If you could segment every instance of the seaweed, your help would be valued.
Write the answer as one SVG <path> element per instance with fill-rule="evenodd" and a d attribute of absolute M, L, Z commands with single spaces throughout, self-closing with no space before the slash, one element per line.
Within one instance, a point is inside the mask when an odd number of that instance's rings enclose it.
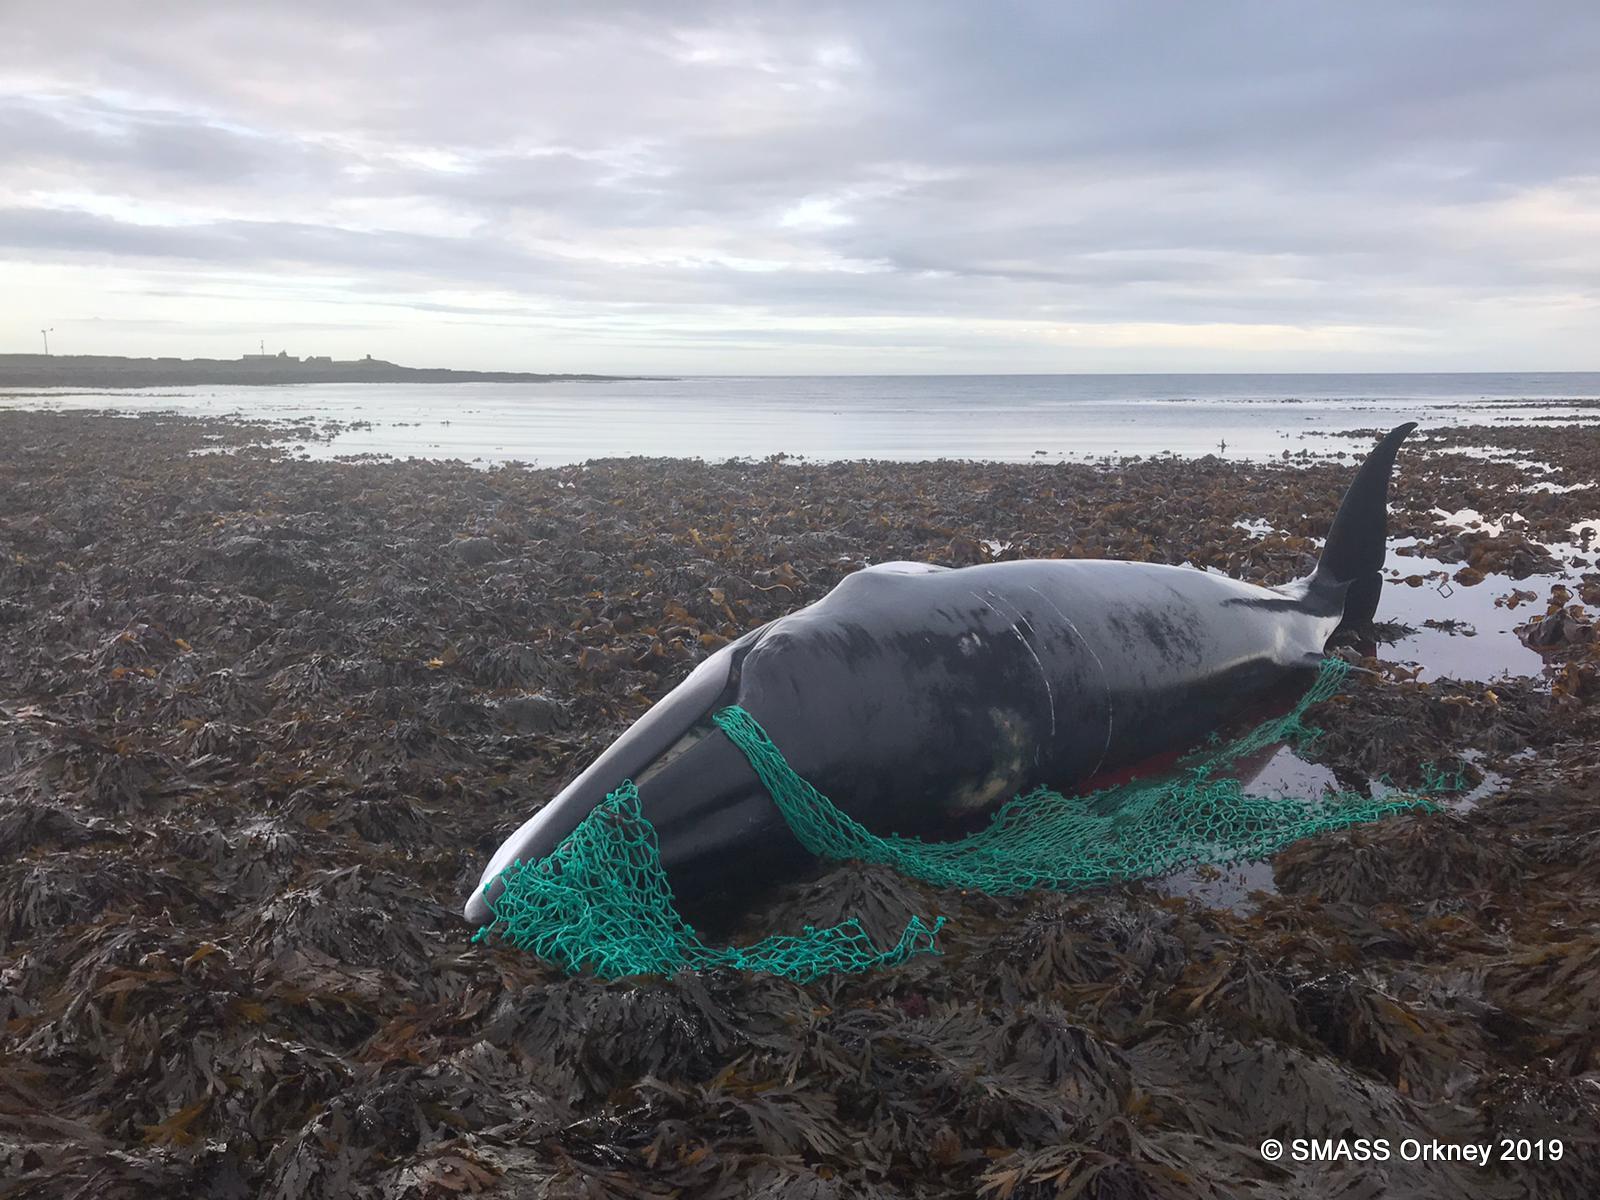
<path fill-rule="evenodd" d="M 175 417 L 5 411 L 0 423 L 0 1197 L 772 1197 L 1585 1196 L 1600 1193 L 1600 939 L 1600 658 L 1587 633 L 1594 581 L 1547 588 L 1540 571 L 1573 555 L 1584 492 L 1527 493 L 1521 469 L 1454 453 L 1489 440 L 1541 456 L 1557 483 L 1600 475 L 1597 440 L 1535 427 L 1440 431 L 1396 476 L 1394 529 L 1469 569 L 1528 575 L 1520 605 L 1549 659 L 1545 675 L 1485 683 L 1421 677 L 1347 642 L 1356 673 L 1305 755 L 1353 788 L 1460 777 L 1449 810 L 1326 835 L 1279 853 L 1250 909 L 1211 906 L 1141 883 L 1004 899 L 927 887 L 880 867 L 843 863 L 781 889 L 742 920 L 740 937 L 857 916 L 879 940 L 915 912 L 950 916 L 942 950 L 893 970 L 805 984 L 725 970 L 610 981 L 572 977 L 515 950 L 474 945 L 456 910 L 498 841 L 717 645 L 818 596 L 863 563 L 900 557 L 962 563 L 1028 556 L 1101 555 L 1204 566 L 1271 583 L 1303 571 L 1332 515 L 1347 469 L 1304 457 L 1279 466 L 1168 459 L 1089 465 L 604 461 L 546 471 L 433 462 L 308 462 L 283 451 L 269 425 Z M 1256 1149 L 1264 1137 L 1561 1138 L 1561 1161 L 1489 1167 L 1391 1162 L 1268 1163 Z M 1471 505 L 1489 517 L 1523 515 L 1510 536 L 1440 528 L 1435 511 Z"/>

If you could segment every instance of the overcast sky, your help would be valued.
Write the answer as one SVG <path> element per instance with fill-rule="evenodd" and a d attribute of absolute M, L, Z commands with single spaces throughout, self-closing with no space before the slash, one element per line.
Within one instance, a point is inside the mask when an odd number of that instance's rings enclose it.
<path fill-rule="evenodd" d="M 774 373 L 778 372 L 1600 369 L 1600 6 L 1593 3 L 981 3 L 538 4 L 527 1 L 114 4 L 16 7 L 0 42 L 0 351 L 35 351 L 46 325 L 59 352 L 237 356 L 264 338 L 270 350 L 388 358 L 410 364 L 562 371 Z"/>

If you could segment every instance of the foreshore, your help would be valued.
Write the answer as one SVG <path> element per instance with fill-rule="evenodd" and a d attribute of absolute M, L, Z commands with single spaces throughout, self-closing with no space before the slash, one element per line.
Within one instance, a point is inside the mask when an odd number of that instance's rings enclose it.
<path fill-rule="evenodd" d="M 1553 423 L 1427 431 L 1401 456 L 1390 534 L 1446 571 L 1420 571 L 1412 589 L 1490 589 L 1543 657 L 1539 672 L 1507 679 L 1450 679 L 1442 662 L 1417 673 L 1391 645 L 1340 644 L 1355 667 L 1345 693 L 1311 713 L 1324 734 L 1300 753 L 1356 790 L 1461 779 L 1439 808 L 1312 839 L 1277 855 L 1254 896 L 1149 881 L 1009 900 L 934 889 L 851 863 L 777 893 L 735 940 L 859 918 L 882 946 L 915 914 L 947 916 L 940 953 L 887 971 L 806 985 L 729 972 L 608 982 L 564 975 L 514 948 L 474 943 L 458 909 L 497 842 L 718 644 L 816 598 L 862 564 L 1072 555 L 1185 563 L 1271 584 L 1305 573 L 1351 474 L 1349 458 L 1252 465 L 1211 458 L 1037 465 L 624 459 L 542 470 L 429 461 L 308 462 L 282 444 L 319 431 L 190 416 L 0 412 L 0 1198 L 76 1194 L 293 1196 L 511 1194 L 1041 1196 L 1087 1174 L 1106 1195 L 1374 1192 L 1435 1197 L 1599 1195 L 1600 737 L 1599 548 L 1574 529 L 1600 516 L 1600 437 Z M 1469 1143 L 1557 1139 L 1558 1161 L 1263 1161 L 1266 1137 Z M 1466 508 L 1488 519 L 1474 530 L 1444 518 Z"/>

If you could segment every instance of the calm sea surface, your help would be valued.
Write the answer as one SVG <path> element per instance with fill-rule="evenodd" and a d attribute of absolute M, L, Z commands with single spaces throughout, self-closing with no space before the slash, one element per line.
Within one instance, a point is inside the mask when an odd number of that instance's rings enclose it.
<path fill-rule="evenodd" d="M 1349 444 L 1328 435 L 1412 419 L 1431 424 L 1600 421 L 1600 413 L 1560 403 L 1600 396 L 1600 373 L 1517 373 L 1513 374 L 1398 374 L 719 377 L 553 384 L 388 384 L 170 388 L 141 391 L 38 391 L 0 396 L 0 407 L 102 408 L 366 423 L 305 449 L 316 457 L 363 454 L 461 459 L 489 464 L 513 459 L 548 467 L 610 456 L 764 457 L 780 452 L 813 458 L 1055 460 L 1122 455 L 1223 453 L 1230 457 L 1278 457 L 1285 451 L 1343 449 Z"/>

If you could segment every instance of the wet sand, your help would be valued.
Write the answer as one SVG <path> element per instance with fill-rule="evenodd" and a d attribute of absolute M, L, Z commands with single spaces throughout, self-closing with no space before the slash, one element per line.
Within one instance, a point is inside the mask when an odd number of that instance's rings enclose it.
<path fill-rule="evenodd" d="M 1325 732 L 1295 767 L 1351 787 L 1410 787 L 1458 771 L 1465 789 L 1442 809 L 1303 842 L 1222 888 L 1211 875 L 1009 900 L 939 892 L 874 869 L 840 865 L 751 915 L 746 936 L 857 917 L 882 941 L 913 912 L 948 916 L 940 957 L 813 986 L 729 973 L 611 982 L 565 977 L 516 950 L 474 944 L 456 912 L 497 841 L 717 644 L 824 593 L 853 568 L 894 557 L 960 564 L 1058 553 L 1181 562 L 1270 583 L 1305 572 L 1354 462 L 1300 457 L 1268 465 L 1168 458 L 1106 466 L 618 460 L 540 471 L 449 463 L 301 461 L 271 443 L 284 429 L 199 418 L 3 412 L 0 431 L 0 1196 L 852 1196 L 1244 1195 L 1579 1196 L 1600 1193 L 1600 814 L 1600 665 L 1593 634 L 1600 441 L 1591 430 L 1522 426 L 1432 430 L 1403 452 L 1394 495 L 1390 644 L 1340 648 L 1367 671 L 1314 716 Z M 1264 1162 L 1257 1148 L 1265 1138 L 1389 1138 L 1388 1161 Z M 1477 1164 L 1405 1160 L 1402 1139 L 1539 1152 L 1547 1161 Z M 1524 675 L 1482 670 L 1490 644 Z M 1536 653 L 1510 630 L 1535 621 Z"/>

